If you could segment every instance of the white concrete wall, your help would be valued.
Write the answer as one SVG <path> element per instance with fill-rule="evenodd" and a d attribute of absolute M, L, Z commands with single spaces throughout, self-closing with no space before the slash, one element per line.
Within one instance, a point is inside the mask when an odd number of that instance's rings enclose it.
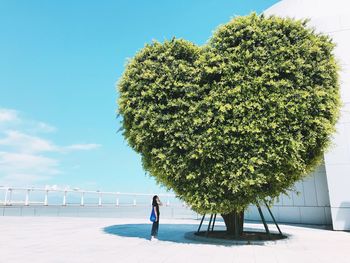
<path fill-rule="evenodd" d="M 287 194 L 289 195 L 281 195 L 278 202 L 271 209 L 276 220 L 281 223 L 295 223 L 306 224 L 329 225 L 332 223 L 331 218 L 330 203 L 326 175 L 325 166 L 321 165 L 308 177 L 304 180 L 296 183 L 295 188 L 297 192 L 292 191 Z M 244 217 L 249 220 L 261 220 L 256 207 L 251 206 Z M 272 221 L 267 210 L 263 207 L 262 207 L 264 215 L 267 220 Z"/>
<path fill-rule="evenodd" d="M 264 12 L 266 15 L 273 14 L 285 17 L 302 18 L 310 18 L 310 26 L 314 27 L 317 31 L 329 34 L 337 45 L 335 54 L 342 68 L 340 75 L 341 89 L 341 93 L 343 105 L 341 112 L 341 117 L 337 126 L 337 132 L 334 136 L 333 141 L 333 145 L 325 156 L 325 169 L 326 169 L 333 226 L 334 230 L 350 230 L 350 0 L 283 0 L 270 8 Z M 310 214 L 310 210 L 306 210 L 301 213 Z M 308 215 L 301 215 L 305 217 Z"/>
<path fill-rule="evenodd" d="M 350 1 L 347 2 L 347 14 L 339 16 L 335 19 L 333 29 L 329 33 L 337 44 L 336 53 L 342 68 L 340 74 L 342 100 L 344 105 L 341 112 L 341 116 L 337 126 L 337 132 L 334 137 L 334 145 L 325 156 L 327 176 L 329 187 L 333 225 L 334 230 L 350 230 Z"/>

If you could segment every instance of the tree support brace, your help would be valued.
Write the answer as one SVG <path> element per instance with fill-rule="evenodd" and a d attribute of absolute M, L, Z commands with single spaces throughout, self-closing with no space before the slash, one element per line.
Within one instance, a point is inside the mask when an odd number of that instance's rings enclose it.
<path fill-rule="evenodd" d="M 204 214 L 201 220 L 200 224 L 198 228 L 197 233 L 199 233 L 203 222 L 206 215 L 207 214 Z"/>
<path fill-rule="evenodd" d="M 269 236 L 270 236 L 270 232 L 268 226 L 266 222 L 263 214 L 261 209 L 259 205 L 257 205 L 257 208 L 259 212 L 261 218 L 266 232 L 268 235 Z"/>
<path fill-rule="evenodd" d="M 207 235 L 206 233 L 207 236 L 209 231 L 213 232 L 214 230 L 214 228 L 216 220 L 217 214 L 211 214 L 211 215 L 207 231 Z M 201 221 L 197 230 L 197 233 L 199 233 L 201 228 L 206 215 L 205 213 L 202 217 Z"/>
<path fill-rule="evenodd" d="M 214 231 L 214 227 L 216 220 L 217 214 L 211 214 L 209 222 L 206 233 L 206 236 L 208 236 L 210 230 L 212 232 Z M 266 232 L 269 237 L 270 235 L 270 231 L 260 206 L 256 205 L 257 208 L 263 224 Z M 274 223 L 277 228 L 280 235 L 282 236 L 283 234 L 278 225 L 273 215 L 271 210 L 266 202 L 264 202 L 265 205 Z M 235 227 L 235 238 L 238 239 L 240 234 L 238 229 L 239 221 L 238 217 L 236 217 L 234 221 Z M 205 213 L 202 217 L 200 224 L 198 228 L 197 233 L 199 233 L 206 215 Z"/>
<path fill-rule="evenodd" d="M 208 226 L 206 233 L 206 236 L 208 236 L 210 229 L 213 217 L 213 214 L 211 214 Z"/>
<path fill-rule="evenodd" d="M 265 204 L 273 221 L 277 228 L 281 236 L 283 235 L 274 217 L 267 203 L 265 201 Z"/>
<path fill-rule="evenodd" d="M 214 214 L 214 217 L 212 226 L 211 231 L 213 232 L 216 219 L 217 214 Z"/>

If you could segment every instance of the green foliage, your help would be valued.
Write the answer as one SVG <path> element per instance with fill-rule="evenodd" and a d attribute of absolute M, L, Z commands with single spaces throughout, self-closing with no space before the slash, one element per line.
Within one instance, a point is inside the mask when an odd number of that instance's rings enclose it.
<path fill-rule="evenodd" d="M 188 41 L 176 39 L 162 43 L 157 42 L 147 45 L 130 60 L 118 85 L 120 95 L 119 102 L 119 111 L 123 118 L 124 135 L 131 147 L 141 155 L 144 168 L 162 184 L 171 189 L 198 212 L 226 213 L 245 209 L 249 204 L 276 197 L 290 188 L 312 170 L 321 161 L 338 117 L 340 101 L 336 61 L 332 53 L 334 45 L 328 36 L 317 34 L 306 27 L 306 22 L 276 17 L 266 17 L 252 14 L 245 17 L 238 17 L 219 27 L 206 45 L 199 47 Z"/>

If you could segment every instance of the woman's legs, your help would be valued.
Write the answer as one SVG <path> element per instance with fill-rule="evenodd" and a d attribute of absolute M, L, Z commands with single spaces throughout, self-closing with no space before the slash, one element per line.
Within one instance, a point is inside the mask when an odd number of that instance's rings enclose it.
<path fill-rule="evenodd" d="M 157 237 L 158 233 L 159 223 L 159 221 L 155 222 L 154 222 L 152 226 L 151 235 L 151 236 L 156 237 Z"/>
<path fill-rule="evenodd" d="M 158 235 L 159 223 L 159 219 L 156 223 L 155 236 L 156 238 Z"/>

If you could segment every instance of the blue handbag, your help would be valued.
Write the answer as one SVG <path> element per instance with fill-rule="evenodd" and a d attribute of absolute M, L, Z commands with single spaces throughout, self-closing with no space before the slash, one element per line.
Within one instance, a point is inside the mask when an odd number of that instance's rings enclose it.
<path fill-rule="evenodd" d="M 151 222 L 155 222 L 156 221 L 156 217 L 155 212 L 153 207 L 152 206 L 152 211 L 150 216 L 150 220 Z"/>

